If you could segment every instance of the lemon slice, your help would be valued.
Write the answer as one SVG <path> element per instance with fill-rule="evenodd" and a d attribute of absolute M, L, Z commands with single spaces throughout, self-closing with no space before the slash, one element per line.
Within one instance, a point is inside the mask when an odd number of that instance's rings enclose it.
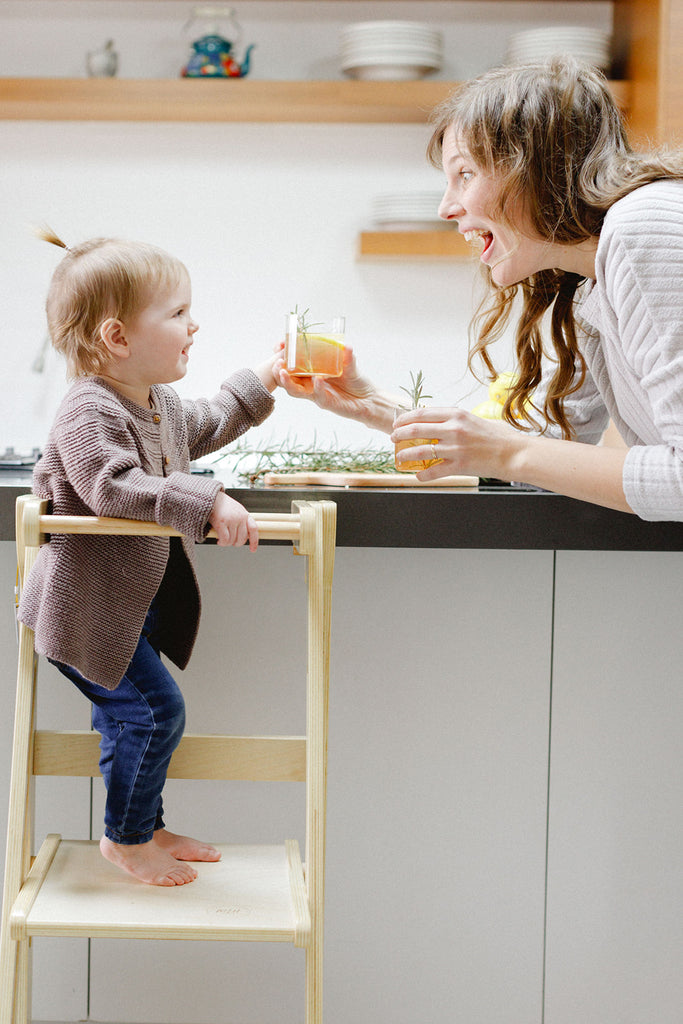
<path fill-rule="evenodd" d="M 322 343 L 332 345 L 340 348 L 344 348 L 344 344 L 339 339 L 329 335 L 315 334 L 307 332 L 306 336 L 309 343 Z"/>

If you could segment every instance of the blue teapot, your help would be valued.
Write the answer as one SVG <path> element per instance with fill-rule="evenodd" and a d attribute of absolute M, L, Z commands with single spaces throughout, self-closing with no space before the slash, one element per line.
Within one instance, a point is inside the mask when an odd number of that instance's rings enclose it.
<path fill-rule="evenodd" d="M 254 44 L 250 44 L 246 49 L 244 59 L 241 65 L 232 57 L 232 43 L 218 35 L 211 34 L 203 37 L 193 43 L 193 53 L 181 73 L 183 77 L 243 77 L 248 73 L 250 64 L 250 57 Z"/>
<path fill-rule="evenodd" d="M 251 53 L 254 44 L 248 45 L 241 65 L 235 57 L 233 49 L 234 43 L 222 33 L 225 29 L 233 39 L 241 37 L 241 30 L 235 19 L 233 9 L 222 5 L 204 5 L 195 8 L 187 25 L 195 26 L 201 22 L 202 35 L 192 43 L 192 52 L 181 72 L 182 77 L 217 77 L 221 78 L 234 77 L 244 77 L 249 71 Z"/>

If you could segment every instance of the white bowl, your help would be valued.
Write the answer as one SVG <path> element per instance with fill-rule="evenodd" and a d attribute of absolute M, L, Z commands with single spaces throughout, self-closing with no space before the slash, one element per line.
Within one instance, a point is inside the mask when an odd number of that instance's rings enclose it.
<path fill-rule="evenodd" d="M 384 22 L 355 26 L 348 26 L 340 31 L 340 39 L 343 45 L 358 44 L 368 45 L 372 43 L 389 44 L 427 45 L 441 48 L 443 44 L 443 37 L 441 32 L 427 26 L 393 27 L 397 23 Z"/>
<path fill-rule="evenodd" d="M 611 59 L 609 55 L 602 54 L 598 55 L 582 52 L 577 49 L 561 46 L 539 53 L 530 52 L 524 53 L 506 52 L 506 63 L 513 64 L 535 63 L 544 61 L 556 56 L 564 56 L 568 55 L 592 65 L 603 71 L 608 71 L 611 66 Z"/>
<path fill-rule="evenodd" d="M 438 31 L 429 24 L 420 22 L 410 21 L 380 20 L 352 23 L 343 27 L 342 32 L 354 32 L 358 34 L 369 33 L 399 33 L 432 34 Z"/>
<path fill-rule="evenodd" d="M 438 58 L 416 55 L 388 54 L 371 54 L 363 56 L 359 55 L 343 58 L 340 64 L 343 70 L 352 67 L 388 65 L 424 67 L 434 71 L 441 67 L 441 60 Z"/>
<path fill-rule="evenodd" d="M 553 26 L 548 26 L 540 28 L 520 31 L 510 35 L 510 41 L 541 41 L 551 38 L 559 38 L 602 43 L 609 40 L 612 35 L 609 31 L 591 27 Z"/>
<path fill-rule="evenodd" d="M 587 27 L 552 26 L 543 28 L 522 31 L 512 34 L 509 38 L 506 50 L 506 59 L 509 63 L 541 61 L 557 55 L 568 54 L 606 70 L 610 65 L 611 35 L 608 31 Z"/>
<path fill-rule="evenodd" d="M 407 81 L 421 78 L 437 69 L 434 65 L 427 66 L 404 63 L 376 63 L 353 66 L 344 66 L 343 70 L 346 74 L 355 79 L 369 81 Z"/>
<path fill-rule="evenodd" d="M 443 52 L 441 47 L 424 44 L 407 43 L 403 43 L 367 42 L 369 43 L 356 43 L 342 44 L 340 48 L 340 52 L 349 53 L 365 53 L 370 52 L 391 53 L 395 52 L 400 53 L 427 53 L 431 55 L 439 55 Z"/>

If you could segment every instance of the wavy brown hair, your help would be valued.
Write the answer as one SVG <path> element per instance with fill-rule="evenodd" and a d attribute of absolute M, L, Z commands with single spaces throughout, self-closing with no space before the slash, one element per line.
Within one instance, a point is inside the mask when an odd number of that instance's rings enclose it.
<path fill-rule="evenodd" d="M 575 59 L 562 57 L 539 63 L 496 68 L 461 86 L 432 113 L 433 133 L 426 152 L 432 164 L 441 168 L 444 134 L 453 127 L 474 164 L 496 177 L 500 187 L 498 207 L 490 213 L 514 228 L 508 212 L 521 200 L 534 232 L 552 242 L 574 245 L 599 236 L 606 213 L 615 202 L 642 185 L 663 178 L 683 178 L 683 151 L 635 153 L 629 143 L 624 122 L 600 71 Z M 564 399 L 580 388 L 587 368 L 578 343 L 574 312 L 577 289 L 584 279 L 576 274 L 558 270 L 543 270 L 514 286 L 498 288 L 485 267 L 489 290 L 472 321 L 469 367 L 478 355 L 491 379 L 496 375 L 487 347 L 502 335 L 521 296 L 522 308 L 515 334 L 518 379 L 507 398 L 503 416 L 515 426 L 537 426 L 528 408 L 541 414 L 547 425 L 558 424 L 565 439 L 575 436 L 564 410 Z M 543 351 L 542 320 L 548 312 L 555 368 L 542 409 L 536 409 L 531 397 L 541 379 Z"/>

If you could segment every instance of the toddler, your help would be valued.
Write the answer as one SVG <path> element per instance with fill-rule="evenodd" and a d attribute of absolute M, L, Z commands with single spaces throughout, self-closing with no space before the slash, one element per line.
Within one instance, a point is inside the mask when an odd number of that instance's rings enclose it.
<path fill-rule="evenodd" d="M 52 513 L 152 520 L 182 531 L 182 539 L 57 534 L 40 551 L 22 594 L 19 616 L 35 632 L 35 646 L 93 702 L 92 723 L 101 735 L 100 766 L 107 790 L 102 855 L 143 882 L 168 886 L 185 884 L 197 877 L 191 861 L 216 861 L 221 856 L 213 846 L 165 830 L 161 795 L 171 757 L 183 733 L 185 714 L 183 695 L 161 659 L 162 652 L 182 669 L 188 663 L 198 629 L 200 598 L 193 557 L 194 544 L 215 527 L 220 545 L 258 545 L 258 525 L 243 506 L 229 497 L 216 479 L 190 475 L 190 461 L 220 448 L 269 416 L 274 404 L 273 359 L 230 375 L 212 400 L 182 401 L 168 385 L 184 377 L 197 326 L 191 316 L 191 283 L 183 263 L 151 245 L 113 239 L 93 239 L 70 249 L 47 231 L 42 237 L 67 250 L 51 281 L 47 302 L 48 325 L 53 346 L 65 356 L 74 381 L 58 411 L 43 453 L 34 470 L 34 493 L 49 500 Z"/>

